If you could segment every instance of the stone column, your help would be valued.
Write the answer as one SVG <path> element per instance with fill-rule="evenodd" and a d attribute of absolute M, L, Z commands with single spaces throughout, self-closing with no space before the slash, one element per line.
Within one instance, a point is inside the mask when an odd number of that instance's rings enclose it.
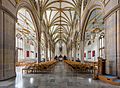
<path fill-rule="evenodd" d="M 48 41 L 48 60 L 50 60 L 50 46 Z"/>
<path fill-rule="evenodd" d="M 81 62 L 84 62 L 84 41 L 82 40 L 81 39 L 80 46 L 81 58 Z"/>
<path fill-rule="evenodd" d="M 70 51 L 71 57 L 70 57 L 72 60 L 72 47 Z"/>
<path fill-rule="evenodd" d="M 48 62 L 48 43 L 46 41 L 46 59 Z"/>
<path fill-rule="evenodd" d="M 41 62 L 41 28 L 42 24 L 41 26 L 42 22 L 41 20 L 40 23 L 38 34 L 38 62 Z"/>
<path fill-rule="evenodd" d="M 38 38 L 38 62 L 42 61 L 41 60 L 41 49 L 40 38 Z"/>
<path fill-rule="evenodd" d="M 69 52 L 70 52 L 68 48 L 67 49 L 67 57 L 69 57 Z"/>
<path fill-rule="evenodd" d="M 52 55 L 51 45 L 50 43 L 50 60 L 53 58 L 51 57 Z"/>
<path fill-rule="evenodd" d="M 55 55 L 55 51 L 52 51 L 52 59 L 54 59 Z"/>
<path fill-rule="evenodd" d="M 119 78 L 120 76 L 120 10 L 118 11 L 117 12 L 117 25 L 118 23 L 117 28 L 117 74 Z"/>
<path fill-rule="evenodd" d="M 72 39 L 71 42 L 71 46 L 70 50 L 71 58 L 72 60 L 72 49 L 73 51 L 72 46 Z"/>
<path fill-rule="evenodd" d="M 75 42 L 74 53 L 75 62 L 77 58 L 76 57 L 76 49 L 77 51 L 76 44 L 76 40 Z"/>
<path fill-rule="evenodd" d="M 10 2 L 9 0 L 2 0 L 2 3 L 0 0 L 0 80 L 3 80 L 14 77 L 16 76 L 15 69 L 15 61 L 16 63 L 15 58 L 16 60 L 15 55 L 15 30 L 16 16 L 15 3 L 16 5 L 15 1 Z"/>
<path fill-rule="evenodd" d="M 52 59 L 54 59 L 55 55 L 55 44 L 52 48 Z"/>

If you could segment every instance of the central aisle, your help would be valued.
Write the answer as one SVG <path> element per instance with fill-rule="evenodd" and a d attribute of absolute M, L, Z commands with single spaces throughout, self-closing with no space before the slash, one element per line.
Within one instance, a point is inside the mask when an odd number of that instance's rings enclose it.
<path fill-rule="evenodd" d="M 69 70 L 67 65 L 63 62 L 61 62 L 57 63 L 57 64 L 52 72 L 43 73 L 39 74 L 17 74 L 16 80 L 14 81 L 11 80 L 9 84 L 11 85 L 4 86 L 0 87 L 1 88 L 120 88 L 120 87 L 111 85 L 106 83 L 104 83 L 98 80 L 92 80 L 91 75 L 89 74 L 85 74 L 75 73 Z M 7 85 L 4 83 L 2 83 L 3 86 L 3 84 Z"/>

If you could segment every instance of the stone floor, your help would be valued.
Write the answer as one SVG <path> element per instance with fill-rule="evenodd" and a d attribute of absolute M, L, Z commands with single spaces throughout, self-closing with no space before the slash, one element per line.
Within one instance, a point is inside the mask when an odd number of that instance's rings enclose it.
<path fill-rule="evenodd" d="M 0 82 L 0 88 L 120 88 L 120 86 L 117 86 L 111 85 L 107 83 L 105 83 L 99 80 L 92 80 L 92 75 L 88 74 L 78 73 L 71 72 L 68 68 L 63 62 L 59 62 L 55 67 L 53 71 L 51 72 L 47 72 L 39 74 L 21 74 L 21 71 L 18 70 L 21 70 L 17 68 L 17 75 L 16 79 L 12 79 L 7 81 L 4 81 Z"/>

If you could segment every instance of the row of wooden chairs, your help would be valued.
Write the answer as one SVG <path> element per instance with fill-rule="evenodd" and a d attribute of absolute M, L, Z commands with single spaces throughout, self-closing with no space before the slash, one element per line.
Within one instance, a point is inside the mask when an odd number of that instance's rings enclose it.
<path fill-rule="evenodd" d="M 57 61 L 53 60 L 55 61 L 50 61 L 38 63 L 26 64 L 25 68 L 22 69 L 22 74 L 23 72 L 30 73 L 37 73 L 45 71 L 49 71 L 56 65 Z"/>
<path fill-rule="evenodd" d="M 18 67 L 19 66 L 25 66 L 37 63 L 35 62 L 16 62 L 16 66 Z"/>
<path fill-rule="evenodd" d="M 94 68 L 93 64 L 84 63 L 71 61 L 72 60 L 65 60 L 64 62 L 66 63 L 70 66 L 72 70 L 76 71 L 85 72 L 89 72 L 93 73 L 93 68 Z"/>

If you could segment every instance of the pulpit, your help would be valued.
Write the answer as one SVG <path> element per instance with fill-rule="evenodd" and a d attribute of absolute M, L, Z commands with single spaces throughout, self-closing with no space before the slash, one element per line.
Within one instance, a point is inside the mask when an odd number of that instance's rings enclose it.
<path fill-rule="evenodd" d="M 106 63 L 106 59 L 105 59 L 98 57 L 98 74 L 101 75 L 105 75 L 105 71 Z"/>

